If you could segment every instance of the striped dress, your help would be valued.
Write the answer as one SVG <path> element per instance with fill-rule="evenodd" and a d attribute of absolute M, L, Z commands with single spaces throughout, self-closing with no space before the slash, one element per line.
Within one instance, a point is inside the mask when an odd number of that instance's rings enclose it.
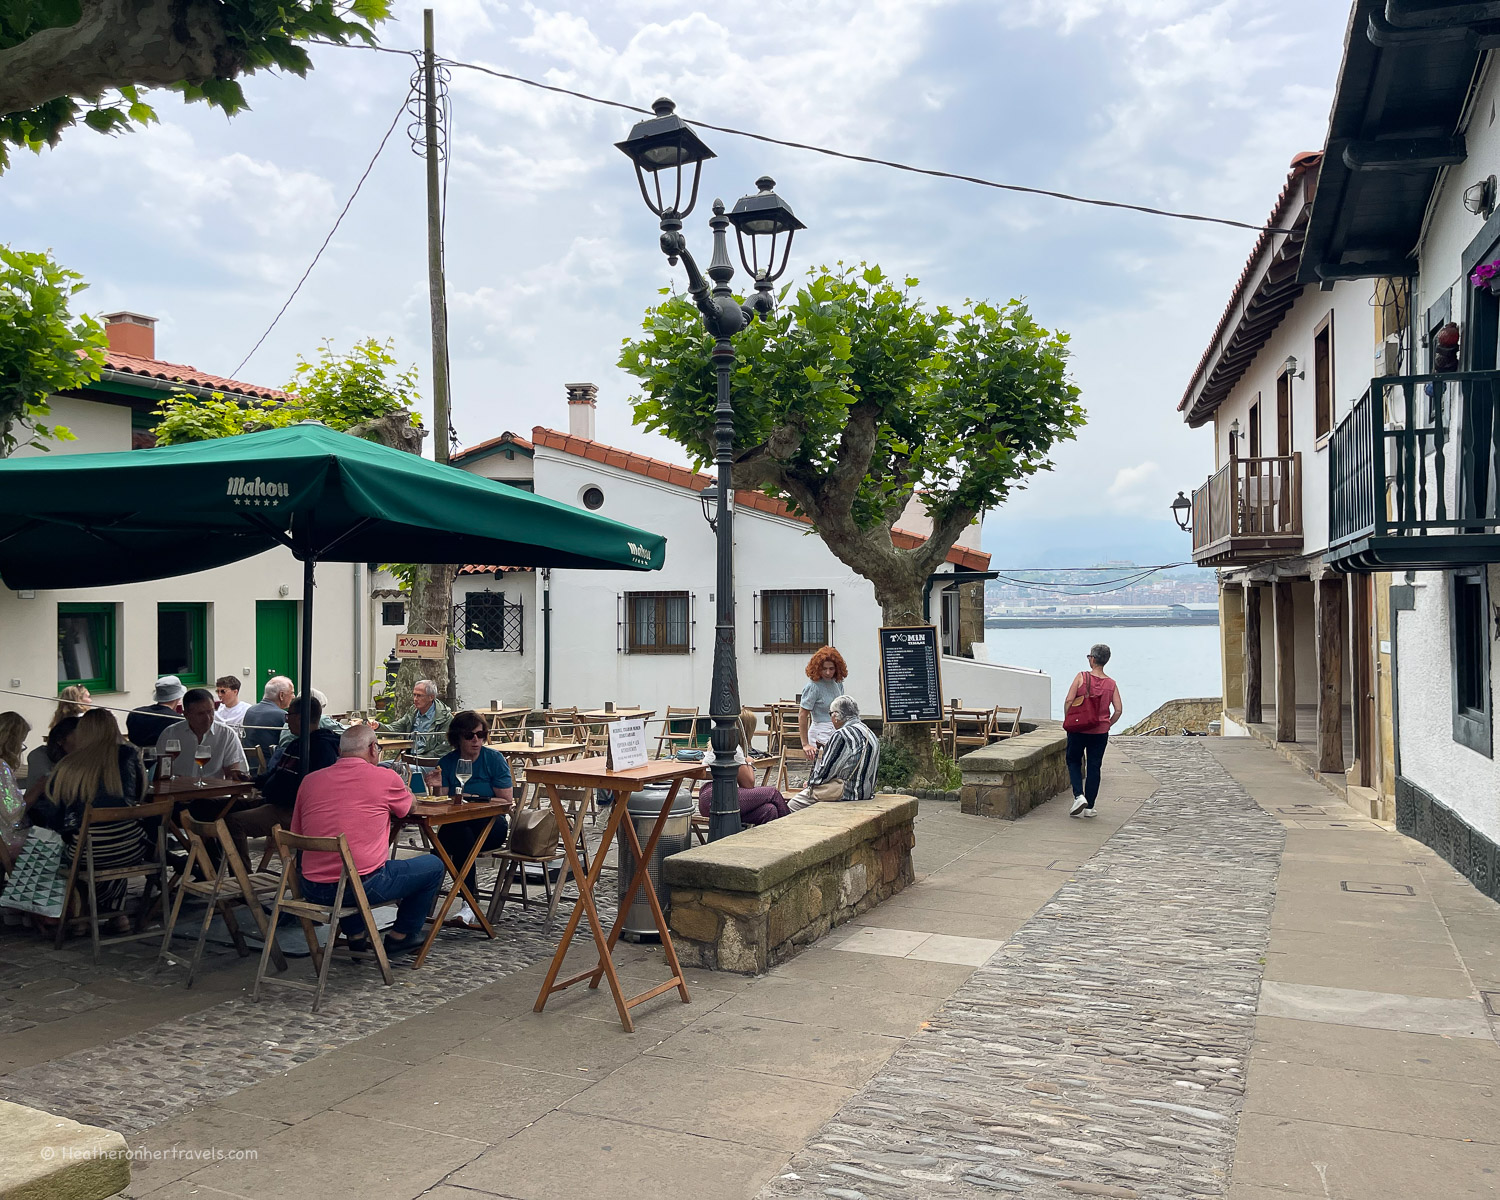
<path fill-rule="evenodd" d="M 91 837 L 95 870 L 134 865 L 145 861 L 155 831 L 149 834 L 143 822 L 131 820 L 93 827 Z M 33 820 L 61 833 L 64 841 L 63 867 L 70 867 L 77 848 L 82 816 L 79 805 L 56 806 L 45 792 L 33 810 Z M 118 754 L 124 796 L 101 792 L 90 804 L 101 808 L 122 807 L 139 803 L 144 791 L 144 776 L 139 757 L 133 747 L 122 746 Z M 99 909 L 104 912 L 120 908 L 128 889 L 129 879 L 102 882 L 97 889 Z M 80 861 L 78 878 L 80 890 L 86 889 L 87 861 Z"/>

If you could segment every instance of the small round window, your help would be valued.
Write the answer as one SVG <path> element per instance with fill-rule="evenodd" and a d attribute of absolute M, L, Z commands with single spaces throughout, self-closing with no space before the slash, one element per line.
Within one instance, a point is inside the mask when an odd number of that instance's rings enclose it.
<path fill-rule="evenodd" d="M 585 507 L 591 510 L 597 510 L 601 508 L 604 502 L 604 494 L 598 486 L 589 486 L 582 491 L 581 498 Z"/>

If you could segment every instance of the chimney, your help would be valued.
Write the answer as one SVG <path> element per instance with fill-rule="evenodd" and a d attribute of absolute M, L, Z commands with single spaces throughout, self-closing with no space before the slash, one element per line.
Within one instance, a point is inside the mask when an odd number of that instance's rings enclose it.
<path fill-rule="evenodd" d="M 585 382 L 565 385 L 568 399 L 569 425 L 569 433 L 573 436 L 592 441 L 595 440 L 596 401 L 598 388 L 595 384 Z"/>
<path fill-rule="evenodd" d="M 155 359 L 154 328 L 158 319 L 127 311 L 121 311 L 104 315 L 103 319 L 110 350 L 122 354 L 149 359 Z"/>

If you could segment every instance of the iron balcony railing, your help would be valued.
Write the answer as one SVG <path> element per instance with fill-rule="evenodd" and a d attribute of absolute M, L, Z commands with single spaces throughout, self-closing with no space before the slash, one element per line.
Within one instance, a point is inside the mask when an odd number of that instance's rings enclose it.
<path fill-rule="evenodd" d="M 1463 372 L 1432 375 L 1378 377 L 1335 430 L 1329 446 L 1330 548 L 1370 538 L 1500 533 L 1500 385 L 1500 372 Z"/>
<path fill-rule="evenodd" d="M 1243 458 L 1233 457 L 1193 494 L 1193 558 L 1217 557 L 1242 551 L 1247 555 L 1263 557 L 1285 547 L 1285 543 L 1302 537 L 1300 455 Z"/>

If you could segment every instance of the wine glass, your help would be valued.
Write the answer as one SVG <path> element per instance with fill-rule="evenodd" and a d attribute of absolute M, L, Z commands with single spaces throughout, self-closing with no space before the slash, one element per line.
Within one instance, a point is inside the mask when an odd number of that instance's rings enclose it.
<path fill-rule="evenodd" d="M 177 759 L 181 752 L 182 747 L 178 738 L 167 739 L 163 744 L 162 751 L 170 763 L 169 770 L 170 774 L 176 774 Z"/>
<path fill-rule="evenodd" d="M 473 762 L 459 757 L 455 765 L 455 774 L 458 781 L 458 795 L 462 795 L 473 772 Z"/>
<path fill-rule="evenodd" d="M 198 769 L 198 774 L 196 786 L 202 788 L 206 786 L 203 776 L 203 772 L 212 756 L 212 748 L 201 741 L 195 748 L 194 759 Z"/>
<path fill-rule="evenodd" d="M 154 746 L 147 746 L 142 749 L 142 762 L 148 788 L 153 787 L 156 781 L 155 774 L 158 754 Z"/>

